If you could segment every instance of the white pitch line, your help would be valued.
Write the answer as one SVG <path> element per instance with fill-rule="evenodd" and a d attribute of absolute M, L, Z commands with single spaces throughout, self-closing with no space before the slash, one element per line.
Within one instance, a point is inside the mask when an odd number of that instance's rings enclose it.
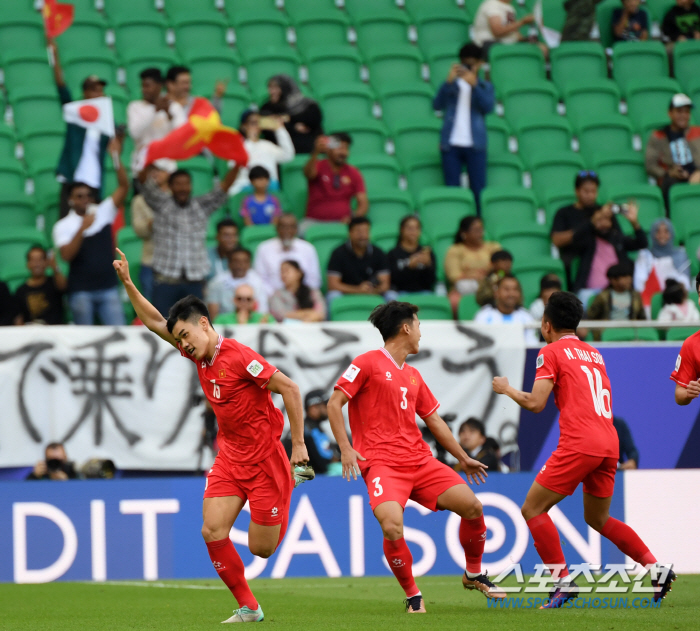
<path fill-rule="evenodd" d="M 101 585 L 140 587 L 171 588 L 178 589 L 211 590 L 226 590 L 226 586 L 212 586 L 189 584 L 173 584 L 154 582 L 119 581 L 104 581 L 102 582 L 86 581 L 83 584 Z"/>

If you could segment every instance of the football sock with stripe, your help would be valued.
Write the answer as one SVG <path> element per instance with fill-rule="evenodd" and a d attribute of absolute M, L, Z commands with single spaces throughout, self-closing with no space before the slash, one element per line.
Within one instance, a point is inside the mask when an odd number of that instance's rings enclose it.
<path fill-rule="evenodd" d="M 393 541 L 383 538 L 383 550 L 391 570 L 404 590 L 407 598 L 412 598 L 420 593 L 412 574 L 412 567 L 413 559 L 409 548 L 403 537 L 397 540 Z"/>
<path fill-rule="evenodd" d="M 469 578 L 474 578 L 482 573 L 481 566 L 485 543 L 486 535 L 486 530 L 483 514 L 477 518 L 471 519 L 462 518 L 460 523 L 459 532 L 459 540 L 465 552 L 467 574 Z"/>
<path fill-rule="evenodd" d="M 246 606 L 253 610 L 258 610 L 258 604 L 248 585 L 244 575 L 244 565 L 231 540 L 228 538 L 206 543 L 210 558 L 221 579 L 232 593 L 240 607 Z"/>
<path fill-rule="evenodd" d="M 561 545 L 559 534 L 551 518 L 548 513 L 543 513 L 526 522 L 533 538 L 535 547 L 544 564 L 547 565 L 555 578 L 563 578 L 569 574 Z"/>
<path fill-rule="evenodd" d="M 625 554 L 631 558 L 636 562 L 644 566 L 656 562 L 656 558 L 633 529 L 624 523 L 610 516 L 599 533 L 605 537 L 613 543 Z"/>

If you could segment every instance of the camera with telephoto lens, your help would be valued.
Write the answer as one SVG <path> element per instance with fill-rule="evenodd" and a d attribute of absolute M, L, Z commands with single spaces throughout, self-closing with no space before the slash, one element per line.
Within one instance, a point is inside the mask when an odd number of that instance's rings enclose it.
<path fill-rule="evenodd" d="M 622 213 L 623 215 L 627 215 L 629 211 L 629 205 L 628 203 L 624 203 L 622 204 L 613 204 L 611 207 L 612 213 L 617 214 Z"/>

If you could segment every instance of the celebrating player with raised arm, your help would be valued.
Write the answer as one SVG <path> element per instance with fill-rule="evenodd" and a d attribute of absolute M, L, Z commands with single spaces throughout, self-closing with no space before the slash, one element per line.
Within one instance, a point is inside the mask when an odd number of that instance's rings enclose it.
<path fill-rule="evenodd" d="M 503 598 L 506 594 L 491 583 L 481 569 L 486 532 L 481 503 L 459 475 L 449 467 L 434 458 L 416 423 L 416 414 L 422 418 L 438 442 L 457 459 L 470 480 L 474 482 L 485 481 L 485 466 L 467 455 L 455 439 L 450 429 L 437 413 L 439 404 L 416 369 L 404 363 L 408 355 L 418 353 L 421 335 L 416 305 L 393 301 L 375 308 L 369 319 L 381 334 L 386 346 L 357 356 L 338 381 L 328 404 L 329 421 L 341 453 L 343 477 L 356 479 L 361 474 L 368 488 L 370 505 L 384 533 L 384 553 L 390 567 L 406 594 L 405 604 L 407 613 L 425 613 L 424 601 L 412 575 L 412 557 L 403 535 L 403 510 L 409 498 L 431 510 L 449 510 L 462 516 L 458 537 L 465 551 L 466 569 L 462 582 L 465 588 L 479 590 L 489 598 Z M 348 403 L 353 444 L 348 440 L 341 408 Z"/>
<path fill-rule="evenodd" d="M 678 405 L 685 406 L 689 404 L 700 395 L 700 331 L 689 337 L 684 341 L 676 361 L 675 369 L 672 373 L 670 379 L 676 383 L 675 392 L 675 400 Z M 700 292 L 700 272 L 696 277 L 696 291 Z"/>
<path fill-rule="evenodd" d="M 609 515 L 619 454 L 619 440 L 613 424 L 611 388 L 602 356 L 595 348 L 579 340 L 575 332 L 583 315 L 583 304 L 573 293 L 556 291 L 551 297 L 545 309 L 541 327 L 542 336 L 548 344 L 538 353 L 535 382 L 531 393 L 520 391 L 509 385 L 507 377 L 493 378 L 493 390 L 499 394 L 505 394 L 525 409 L 536 413 L 543 410 L 550 394 L 554 390 L 555 402 L 560 411 L 560 438 L 558 446 L 537 475 L 522 507 L 522 513 L 531 532 L 536 550 L 556 581 L 548 603 L 542 608 L 557 608 L 578 595 L 578 588 L 569 575 L 557 530 L 548 511 L 577 488 L 583 482 L 585 522 L 612 542 L 624 553 L 643 566 L 654 564 L 651 574 L 655 601 L 664 598 L 676 577 L 670 567 L 659 566 L 648 548 L 632 528 Z"/>
<path fill-rule="evenodd" d="M 303 473 L 291 475 L 290 462 L 280 441 L 284 422 L 282 412 L 273 405 L 270 392 L 281 394 L 289 416 L 292 438 L 292 464 L 300 471 L 308 458 L 303 436 L 303 416 L 302 401 L 298 386 L 251 349 L 232 339 L 225 339 L 214 331 L 205 303 L 193 296 L 183 298 L 171 307 L 167 321 L 140 293 L 131 280 L 126 256 L 118 249 L 121 259 L 113 263 L 138 317 L 150 330 L 180 350 L 181 354 L 195 363 L 202 388 L 216 415 L 219 426 L 218 441 L 220 450 L 206 480 L 203 504 L 203 534 L 212 563 L 240 606 L 225 623 L 263 621 L 262 609 L 250 590 L 244 575 L 244 566 L 228 535 L 247 499 L 250 503 L 251 521 L 248 533 L 249 548 L 252 554 L 264 558 L 271 556 L 283 539 L 287 527 L 290 500 L 294 483 L 304 481 Z"/>

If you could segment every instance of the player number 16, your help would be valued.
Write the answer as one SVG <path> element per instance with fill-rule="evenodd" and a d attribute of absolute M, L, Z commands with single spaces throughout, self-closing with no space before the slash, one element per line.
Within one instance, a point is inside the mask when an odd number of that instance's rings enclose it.
<path fill-rule="evenodd" d="M 220 386 L 215 384 L 214 383 L 213 390 L 213 394 L 214 398 L 219 399 L 221 398 Z"/>

